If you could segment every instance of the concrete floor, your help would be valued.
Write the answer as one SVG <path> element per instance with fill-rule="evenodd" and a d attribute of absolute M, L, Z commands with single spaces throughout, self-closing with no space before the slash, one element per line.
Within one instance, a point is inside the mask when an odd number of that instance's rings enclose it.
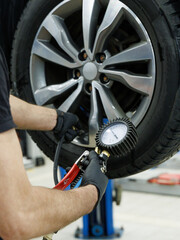
<path fill-rule="evenodd" d="M 180 235 L 180 198 L 173 196 L 168 196 L 133 192 L 123 191 L 122 197 L 122 201 L 120 206 L 113 205 L 114 213 L 114 224 L 116 228 L 124 227 L 124 232 L 121 238 L 123 240 L 171 240 L 179 239 Z M 27 171 L 30 180 L 33 185 L 39 185 L 49 187 L 53 187 L 52 170 L 52 165 L 51 161 L 47 160 L 44 166 L 35 168 Z M 74 240 L 74 233 L 77 227 L 82 227 L 82 220 L 80 219 L 67 227 L 60 231 L 54 236 L 53 240 Z M 35 240 L 39 240 L 43 238 L 35 238 Z"/>

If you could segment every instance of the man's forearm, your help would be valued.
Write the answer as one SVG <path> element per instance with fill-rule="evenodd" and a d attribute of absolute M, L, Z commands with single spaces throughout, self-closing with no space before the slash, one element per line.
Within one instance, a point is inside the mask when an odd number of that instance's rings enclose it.
<path fill-rule="evenodd" d="M 26 239 L 26 236 L 30 238 L 50 233 L 50 232 L 54 232 L 61 229 L 72 222 L 76 220 L 80 217 L 91 212 L 96 203 L 98 199 L 98 196 L 96 187 L 92 185 L 87 186 L 72 190 L 63 192 L 58 190 L 52 190 L 44 188 L 33 187 L 33 193 L 34 201 L 31 200 L 31 210 L 28 212 L 31 214 L 26 214 L 25 219 L 31 228 L 26 233 L 22 239 Z"/>
<path fill-rule="evenodd" d="M 55 109 L 52 109 L 30 104 L 18 98 L 11 95 L 10 96 L 10 104 L 12 116 L 14 121 L 17 126 L 18 129 L 23 129 L 48 131 L 52 130 L 55 126 L 57 122 L 57 114 Z"/>

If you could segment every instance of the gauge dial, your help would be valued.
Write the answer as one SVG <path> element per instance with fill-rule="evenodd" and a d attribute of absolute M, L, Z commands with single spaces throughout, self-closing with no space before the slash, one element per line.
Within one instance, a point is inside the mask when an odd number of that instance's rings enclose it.
<path fill-rule="evenodd" d="M 113 123 L 115 124 L 110 125 L 105 129 L 104 130 L 101 135 L 101 139 L 102 143 L 106 144 L 107 145 L 117 144 L 118 142 L 122 141 L 122 139 L 126 136 L 128 129 L 127 125 L 123 123 L 119 122 L 117 123 Z"/>

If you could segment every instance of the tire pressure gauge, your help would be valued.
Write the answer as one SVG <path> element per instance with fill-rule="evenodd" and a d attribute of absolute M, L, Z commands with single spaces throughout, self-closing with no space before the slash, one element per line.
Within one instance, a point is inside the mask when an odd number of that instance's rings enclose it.
<path fill-rule="evenodd" d="M 123 156 L 128 153 L 133 149 L 134 149 L 137 142 L 137 133 L 135 128 L 133 124 L 128 119 L 124 118 L 122 119 L 118 119 L 114 120 L 107 124 L 101 127 L 100 129 L 96 135 L 96 144 L 99 150 L 102 151 L 106 151 L 111 155 L 115 157 Z"/>

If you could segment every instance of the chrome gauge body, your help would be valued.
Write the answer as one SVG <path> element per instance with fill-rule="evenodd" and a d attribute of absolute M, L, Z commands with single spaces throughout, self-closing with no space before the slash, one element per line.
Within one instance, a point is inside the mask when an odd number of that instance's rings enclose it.
<path fill-rule="evenodd" d="M 114 120 L 107 124 L 101 127 L 97 134 L 96 135 L 96 144 L 98 148 L 102 151 L 105 150 L 109 152 L 111 156 L 112 155 L 116 157 L 125 155 L 131 151 L 133 149 L 134 149 L 137 142 L 137 133 L 135 128 L 133 124 L 126 118 L 122 118 L 124 119 L 118 119 Z"/>

